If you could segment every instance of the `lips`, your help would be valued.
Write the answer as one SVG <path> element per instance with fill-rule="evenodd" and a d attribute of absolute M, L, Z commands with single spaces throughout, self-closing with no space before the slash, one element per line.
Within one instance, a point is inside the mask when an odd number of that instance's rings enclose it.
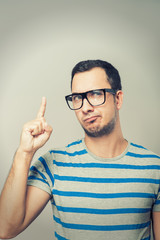
<path fill-rule="evenodd" d="M 91 123 L 95 121 L 99 116 L 95 115 L 97 116 L 90 116 L 84 119 L 84 122 L 89 123 Z"/>

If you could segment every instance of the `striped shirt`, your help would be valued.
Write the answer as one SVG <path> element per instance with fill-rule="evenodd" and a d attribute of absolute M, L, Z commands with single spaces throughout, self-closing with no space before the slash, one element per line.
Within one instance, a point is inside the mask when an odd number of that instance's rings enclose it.
<path fill-rule="evenodd" d="M 150 240 L 151 236 L 151 211 L 160 211 L 160 157 L 143 147 L 133 143 L 129 143 L 125 151 L 120 156 L 113 158 L 101 158 L 94 155 L 88 150 L 83 139 L 78 141 L 74 142 L 63 148 L 49 151 L 41 157 L 31 166 L 28 178 L 28 185 L 33 185 L 47 192 L 52 196 L 51 203 L 53 214 L 54 230 L 53 239 L 57 240 Z"/>

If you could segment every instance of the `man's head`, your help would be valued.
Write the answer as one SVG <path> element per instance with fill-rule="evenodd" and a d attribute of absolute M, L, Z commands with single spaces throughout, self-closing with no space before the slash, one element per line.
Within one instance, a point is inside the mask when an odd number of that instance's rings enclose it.
<path fill-rule="evenodd" d="M 76 64 L 72 71 L 71 78 L 71 90 L 72 88 L 72 84 L 74 75 L 77 73 L 88 71 L 96 67 L 99 67 L 103 69 L 106 73 L 108 82 L 110 83 L 112 89 L 117 90 L 122 90 L 121 81 L 118 70 L 115 68 L 109 63 L 105 61 L 99 60 L 88 60 L 86 61 L 82 61 Z"/>
<path fill-rule="evenodd" d="M 121 89 L 121 84 L 120 77 L 117 70 L 110 64 L 106 62 L 99 60 L 90 60 L 78 63 L 74 68 L 72 72 L 72 81 L 71 85 L 72 89 L 72 94 L 65 97 L 69 105 L 70 109 L 75 109 L 75 113 L 87 136 L 92 137 L 99 137 L 111 134 L 119 125 L 119 116 L 118 111 L 121 107 L 123 96 Z"/>

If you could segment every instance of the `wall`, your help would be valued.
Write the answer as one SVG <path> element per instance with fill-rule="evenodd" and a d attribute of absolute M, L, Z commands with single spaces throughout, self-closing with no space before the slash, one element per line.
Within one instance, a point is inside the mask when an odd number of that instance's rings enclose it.
<path fill-rule="evenodd" d="M 11 165 L 14 153 L 18 145 L 22 127 L 25 122 L 34 119 L 39 108 L 42 95 L 47 97 L 47 103 L 46 119 L 53 127 L 53 133 L 48 143 L 35 154 L 35 159 L 49 149 L 66 144 L 71 141 L 83 136 L 83 132 L 76 120 L 73 112 L 68 109 L 64 99 L 65 95 L 70 93 L 70 73 L 73 66 L 79 61 L 89 59 L 101 59 L 109 61 L 119 70 L 122 80 L 124 95 L 124 103 L 121 112 L 121 119 L 124 135 L 127 139 L 151 149 L 155 153 L 160 154 L 159 141 L 160 143 L 159 128 L 160 113 L 159 108 L 159 91 L 160 87 L 159 74 L 160 55 L 159 50 L 160 35 L 159 26 L 160 16 L 158 11 L 160 6 L 160 2 L 155 0 L 132 1 L 128 0 L 89 0 L 85 1 L 61 0 L 35 0 L 29 1 L 21 0 L 1 0 L 0 5 L 0 103 L 1 108 L 0 129 L 1 134 L 0 143 L 1 152 L 0 171 L 0 190 L 1 190 Z M 39 218 L 23 233 L 14 239 L 16 240 L 39 239 L 52 239 L 52 217 L 50 205 L 48 205 Z"/>

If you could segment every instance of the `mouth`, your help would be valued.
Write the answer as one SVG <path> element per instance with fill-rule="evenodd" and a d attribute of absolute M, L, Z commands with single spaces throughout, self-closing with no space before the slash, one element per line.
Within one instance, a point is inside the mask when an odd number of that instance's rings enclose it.
<path fill-rule="evenodd" d="M 85 124 L 86 123 L 94 123 L 97 119 L 99 116 L 91 116 L 84 119 Z"/>

